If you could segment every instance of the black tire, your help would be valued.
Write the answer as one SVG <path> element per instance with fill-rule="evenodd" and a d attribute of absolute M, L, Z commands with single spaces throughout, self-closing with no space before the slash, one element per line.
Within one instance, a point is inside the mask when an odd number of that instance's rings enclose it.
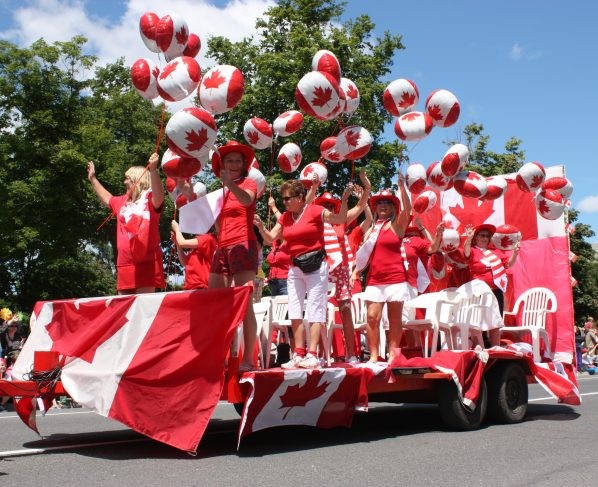
<path fill-rule="evenodd" d="M 488 384 L 488 419 L 496 423 L 505 424 L 512 424 L 521 422 L 524 418 L 526 414 L 528 405 L 528 387 L 525 369 L 517 361 L 512 363 L 498 364 L 491 368 L 486 377 Z"/>
<path fill-rule="evenodd" d="M 242 417 L 243 413 L 244 405 L 244 403 L 233 403 L 234 408 L 237 413 Z"/>
<path fill-rule="evenodd" d="M 440 382 L 438 390 L 438 401 L 441 418 L 446 426 L 452 430 L 465 431 L 477 429 L 483 421 L 486 412 L 487 404 L 487 388 L 485 380 L 482 378 L 477 406 L 474 411 L 471 411 L 462 404 L 456 385 L 451 381 L 444 381 Z"/>

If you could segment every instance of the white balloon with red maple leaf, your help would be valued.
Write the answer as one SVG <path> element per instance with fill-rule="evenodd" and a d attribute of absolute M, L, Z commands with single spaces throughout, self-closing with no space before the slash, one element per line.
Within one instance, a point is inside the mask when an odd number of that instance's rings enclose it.
<path fill-rule="evenodd" d="M 167 61 L 171 60 L 182 55 L 186 47 L 189 34 L 188 26 L 183 17 L 177 14 L 170 14 L 161 18 L 156 27 L 155 39 L 158 47 L 164 54 Z"/>
<path fill-rule="evenodd" d="M 191 107 L 182 109 L 175 113 L 170 119 L 166 126 L 165 133 L 168 146 L 172 151 L 183 157 L 188 157 L 200 160 L 207 155 L 214 144 L 217 136 L 217 129 L 215 121 L 212 115 L 204 109 L 195 107 Z"/>
<path fill-rule="evenodd" d="M 235 107 L 242 99 L 244 92 L 244 79 L 243 75 L 239 69 L 230 65 L 218 65 L 206 72 L 199 86 L 198 93 L 199 102 L 203 108 L 214 114 L 221 114 L 227 112 Z"/>
<path fill-rule="evenodd" d="M 408 190 L 412 193 L 417 195 L 423 192 L 427 184 L 426 168 L 422 164 L 416 163 L 412 163 L 407 167 L 405 181 Z"/>
<path fill-rule="evenodd" d="M 201 75 L 201 68 L 194 58 L 186 56 L 180 56 L 169 62 L 161 71 L 157 79 L 159 95 L 165 100 L 173 102 L 182 100 L 192 94 L 196 89 L 200 81 Z"/>
<path fill-rule="evenodd" d="M 146 99 L 151 100 L 159 96 L 158 87 L 158 78 L 160 72 L 159 68 L 150 59 L 142 58 L 136 61 L 131 68 L 131 78 L 134 86 L 139 95 Z"/>
<path fill-rule="evenodd" d="M 495 232 L 492 237 L 492 242 L 495 247 L 501 250 L 509 251 L 514 249 L 516 244 L 521 241 L 522 236 L 518 228 L 513 225 L 508 224 L 504 224 L 497 227 Z"/>
<path fill-rule="evenodd" d="M 304 119 L 302 114 L 296 110 L 291 110 L 283 113 L 276 118 L 273 123 L 273 130 L 275 135 L 284 137 L 291 135 L 298 131 L 302 127 Z"/>
<path fill-rule="evenodd" d="M 306 187 L 311 187 L 314 177 L 314 172 L 318 176 L 320 185 L 323 185 L 326 181 L 328 174 L 327 167 L 323 163 L 319 162 L 311 162 L 304 167 L 300 174 L 300 179 Z"/>
<path fill-rule="evenodd" d="M 336 148 L 337 136 L 331 136 L 323 140 L 320 145 L 320 151 L 321 157 L 330 162 L 338 163 L 343 161 L 343 158 Z"/>
<path fill-rule="evenodd" d="M 244 138 L 254 149 L 265 149 L 270 147 L 272 143 L 273 132 L 272 127 L 266 120 L 257 117 L 253 117 L 246 122 L 243 129 Z"/>
<path fill-rule="evenodd" d="M 426 213 L 436 206 L 437 200 L 437 196 L 435 192 L 430 190 L 422 192 L 415 200 L 413 204 L 413 210 L 417 213 L 422 214 Z"/>
<path fill-rule="evenodd" d="M 293 143 L 285 143 L 281 148 L 277 157 L 277 160 L 279 168 L 283 173 L 290 173 L 294 171 L 298 168 L 301 163 L 302 159 L 302 153 L 300 148 L 297 144 Z"/>
<path fill-rule="evenodd" d="M 335 150 L 338 152 L 342 159 L 353 160 L 359 159 L 365 156 L 370 150 L 373 143 L 373 139 L 370 133 L 365 128 L 354 125 L 352 126 L 346 127 L 340 131 L 336 139 Z"/>

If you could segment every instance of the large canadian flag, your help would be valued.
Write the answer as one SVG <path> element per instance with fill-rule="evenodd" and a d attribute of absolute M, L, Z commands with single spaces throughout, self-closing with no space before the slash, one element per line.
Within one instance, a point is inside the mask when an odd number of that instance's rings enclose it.
<path fill-rule="evenodd" d="M 31 370 L 35 351 L 56 351 L 64 358 L 61 379 L 65 389 L 75 401 L 106 417 L 116 420 L 149 437 L 186 451 L 195 451 L 220 397 L 224 383 L 224 363 L 237 327 L 242 320 L 250 298 L 251 289 L 245 286 L 235 288 L 44 302 L 37 306 L 32 317 L 31 333 L 15 366 L 12 377 L 20 381 Z"/>
<path fill-rule="evenodd" d="M 522 235 L 520 254 L 514 267 L 508 270 L 513 284 L 513 301 L 526 290 L 535 287 L 546 287 L 555 293 L 558 305 L 556 313 L 548 315 L 546 327 L 551 341 L 551 350 L 555 353 L 554 360 L 558 362 L 572 363 L 575 349 L 573 323 L 573 298 L 571 286 L 571 270 L 569 256 L 569 241 L 565 226 L 564 215 L 555 220 L 548 220 L 539 215 L 536 209 L 535 194 L 521 191 L 516 184 L 515 174 L 504 175 L 509 187 L 503 197 L 490 201 L 485 201 L 463 197 L 453 189 L 439 193 L 439 204 L 432 210 L 421 216 L 422 222 L 433 233 L 440 220 L 443 220 L 448 228 L 453 228 L 463 234 L 467 224 L 477 225 L 484 223 L 495 225 L 509 224 L 518 227 Z M 546 178 L 557 177 L 564 177 L 564 166 L 554 166 L 546 168 Z"/>

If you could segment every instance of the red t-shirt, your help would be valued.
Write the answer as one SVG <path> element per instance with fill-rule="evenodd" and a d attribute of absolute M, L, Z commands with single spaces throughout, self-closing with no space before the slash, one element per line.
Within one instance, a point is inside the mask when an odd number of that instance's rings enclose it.
<path fill-rule="evenodd" d="M 217 246 L 217 242 L 214 236 L 209 233 L 204 235 L 197 235 L 198 247 L 194 249 L 186 255 L 185 277 L 184 290 L 207 288 L 211 264 Z"/>
<path fill-rule="evenodd" d="M 218 243 L 219 247 L 227 247 L 244 242 L 257 240 L 253 231 L 253 222 L 257 197 L 254 200 L 251 205 L 247 207 L 243 206 L 232 192 L 228 191 L 225 197 L 223 208 L 218 219 L 220 227 L 218 238 Z M 236 184 L 243 190 L 250 190 L 257 196 L 257 186 L 255 181 L 250 178 L 245 178 Z"/>
<path fill-rule="evenodd" d="M 312 204 L 308 204 L 297 222 L 294 221 L 291 212 L 287 211 L 282 215 L 279 221 L 282 226 L 282 237 L 285 243 L 287 253 L 292 257 L 296 257 L 305 253 L 325 248 L 323 234 L 324 230 L 323 213 L 325 208 L 319 205 Z"/>
<path fill-rule="evenodd" d="M 481 249 L 474 246 L 471 247 L 471 253 L 468 262 L 471 280 L 478 279 L 484 281 L 492 289 L 496 289 L 498 288 L 494 282 L 491 267 L 482 262 L 485 257 Z M 492 249 L 491 252 L 496 255 L 497 258 L 501 260 L 504 267 L 508 261 L 508 258 L 505 253 L 497 249 Z"/>
<path fill-rule="evenodd" d="M 284 243 L 282 246 L 277 240 L 273 245 L 266 259 L 270 266 L 269 273 L 269 279 L 287 279 L 288 275 L 288 271 L 291 264 L 291 258 L 286 251 Z"/>
<path fill-rule="evenodd" d="M 401 242 L 401 238 L 397 237 L 390 226 L 386 229 L 381 229 L 369 262 L 369 269 L 367 279 L 367 285 L 384 285 L 400 283 L 407 281 L 407 276 L 400 249 Z"/>
<path fill-rule="evenodd" d="M 428 241 L 420 237 L 414 236 L 410 237 L 405 237 L 403 240 L 408 263 L 407 276 L 407 280 L 410 285 L 417 288 L 418 270 L 418 260 L 422 260 L 423 265 L 427 267 L 428 256 L 428 252 L 430 245 Z"/>
<path fill-rule="evenodd" d="M 152 192 L 148 190 L 135 202 L 126 202 L 126 195 L 112 197 L 109 201 L 109 205 L 116 215 L 117 225 L 117 266 L 125 266 L 151 262 L 162 258 L 162 251 L 160 247 L 159 220 L 162 208 L 156 210 L 151 202 Z"/>
<path fill-rule="evenodd" d="M 363 241 L 364 234 L 359 225 L 357 225 L 348 233 L 347 238 L 353 255 L 356 255 L 358 249 Z"/>

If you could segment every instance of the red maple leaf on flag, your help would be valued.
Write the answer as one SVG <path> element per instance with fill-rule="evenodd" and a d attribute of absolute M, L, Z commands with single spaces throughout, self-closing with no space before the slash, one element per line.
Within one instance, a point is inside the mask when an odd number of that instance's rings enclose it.
<path fill-rule="evenodd" d="M 186 134 L 185 139 L 190 142 L 186 147 L 187 151 L 197 151 L 201 149 L 207 141 L 208 137 L 206 128 L 202 128 L 196 131 L 194 130 L 187 131 Z"/>
<path fill-rule="evenodd" d="M 474 172 L 469 172 L 469 178 L 472 180 L 480 180 L 483 178 L 480 175 Z"/>
<path fill-rule="evenodd" d="M 336 151 L 333 150 L 327 154 L 327 156 L 329 160 L 337 162 L 340 161 L 340 154 Z"/>
<path fill-rule="evenodd" d="M 349 87 L 345 93 L 347 98 L 349 98 L 354 99 L 358 97 L 359 93 L 357 89 L 356 89 L 354 85 L 349 85 Z"/>
<path fill-rule="evenodd" d="M 404 91 L 401 96 L 401 98 L 398 105 L 400 108 L 407 108 L 413 105 L 415 101 L 415 93 L 411 93 L 406 91 Z"/>
<path fill-rule="evenodd" d="M 300 153 L 299 155 L 298 153 L 294 155 L 294 161 L 296 165 L 299 165 L 301 161 L 302 157 Z"/>
<path fill-rule="evenodd" d="M 258 142 L 259 138 L 259 134 L 256 132 L 258 131 L 248 131 L 247 134 L 247 138 L 249 142 L 251 145 L 255 145 Z"/>
<path fill-rule="evenodd" d="M 427 111 L 429 116 L 435 120 L 442 120 L 443 116 L 441 108 L 437 105 L 432 105 L 427 107 Z"/>
<path fill-rule="evenodd" d="M 539 202 L 538 209 L 540 211 L 541 215 L 544 215 L 550 213 L 550 208 L 548 204 L 547 204 L 545 200 L 542 200 Z"/>
<path fill-rule="evenodd" d="M 444 221 L 444 225 L 445 229 L 454 229 L 454 224 L 452 220 L 442 220 Z"/>
<path fill-rule="evenodd" d="M 202 83 L 206 89 L 211 88 L 219 88 L 221 84 L 222 84 L 226 81 L 226 77 L 222 76 L 221 75 L 220 71 L 216 69 L 216 70 L 212 71 L 209 76 L 204 77 Z"/>
<path fill-rule="evenodd" d="M 329 383 L 325 382 L 319 385 L 318 384 L 322 376 L 322 373 L 318 371 L 314 371 L 308 375 L 304 385 L 296 385 L 288 386 L 284 394 L 283 393 L 280 397 L 282 404 L 279 409 L 289 408 L 282 418 L 284 420 L 293 407 L 304 407 L 309 402 L 323 395 L 324 394 Z"/>
<path fill-rule="evenodd" d="M 319 107 L 323 107 L 325 105 L 331 100 L 332 96 L 332 89 L 328 88 L 316 87 L 313 92 L 315 98 L 312 99 L 312 105 Z"/>
<path fill-rule="evenodd" d="M 533 189 L 537 188 L 543 183 L 544 179 L 542 175 L 536 175 L 532 177 L 531 185 L 531 189 Z"/>
<path fill-rule="evenodd" d="M 177 41 L 177 43 L 181 45 L 186 44 L 188 36 L 187 33 L 185 26 L 182 26 L 180 30 L 176 32 L 175 36 Z"/>
<path fill-rule="evenodd" d="M 430 175 L 429 178 L 430 182 L 435 186 L 439 187 L 443 187 L 447 185 L 447 181 L 441 173 L 437 173 L 439 174 Z"/>
<path fill-rule="evenodd" d="M 503 236 L 500 240 L 500 245 L 502 248 L 506 248 L 510 247 L 513 243 L 512 239 L 511 238 L 507 236 Z"/>
<path fill-rule="evenodd" d="M 460 223 L 458 230 L 460 234 L 465 230 L 465 226 L 468 224 L 476 225 L 485 222 L 494 212 L 494 201 L 482 201 L 472 198 L 463 197 L 463 207 L 457 205 L 449 208 L 451 213 Z"/>
<path fill-rule="evenodd" d="M 406 114 L 401 117 L 404 121 L 410 122 L 416 120 L 420 117 L 420 113 L 418 112 L 412 112 L 407 114 Z"/>
<path fill-rule="evenodd" d="M 314 172 L 314 170 L 313 166 L 307 166 L 304 170 L 303 174 L 305 175 L 303 176 L 307 176 Z"/>
<path fill-rule="evenodd" d="M 152 71 L 153 76 L 157 78 L 160 74 L 160 70 L 159 67 L 156 66 Z"/>
<path fill-rule="evenodd" d="M 346 140 L 348 145 L 355 147 L 357 147 L 360 137 L 360 132 L 356 131 L 349 130 L 345 135 Z"/>
<path fill-rule="evenodd" d="M 175 71 L 178 64 L 178 61 L 174 61 L 172 62 L 167 64 L 164 69 L 161 73 L 159 79 L 163 80 L 173 72 Z"/>
<path fill-rule="evenodd" d="M 278 119 L 279 118 L 281 118 L 282 119 L 290 117 L 292 115 L 288 112 L 284 112 L 283 114 L 279 115 Z"/>

